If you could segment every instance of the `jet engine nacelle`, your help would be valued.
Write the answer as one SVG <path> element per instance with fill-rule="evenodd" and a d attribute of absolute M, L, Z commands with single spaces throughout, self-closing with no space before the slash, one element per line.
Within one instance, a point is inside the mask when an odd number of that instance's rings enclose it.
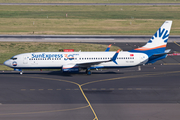
<path fill-rule="evenodd" d="M 63 65 L 62 67 L 62 71 L 65 72 L 79 72 L 80 68 L 79 70 L 79 66 L 75 65 Z"/>

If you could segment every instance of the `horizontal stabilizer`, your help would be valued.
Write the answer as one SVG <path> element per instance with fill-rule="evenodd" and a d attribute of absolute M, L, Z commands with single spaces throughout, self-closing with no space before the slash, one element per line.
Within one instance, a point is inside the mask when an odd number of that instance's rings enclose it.
<path fill-rule="evenodd" d="M 164 53 L 153 54 L 153 56 L 163 56 L 161 55 L 169 54 L 171 50 L 172 49 L 168 49 L 167 51 L 166 49 Z"/>
<path fill-rule="evenodd" d="M 172 49 L 167 49 L 169 50 L 164 50 L 166 51 L 164 52 L 169 54 L 171 50 Z"/>

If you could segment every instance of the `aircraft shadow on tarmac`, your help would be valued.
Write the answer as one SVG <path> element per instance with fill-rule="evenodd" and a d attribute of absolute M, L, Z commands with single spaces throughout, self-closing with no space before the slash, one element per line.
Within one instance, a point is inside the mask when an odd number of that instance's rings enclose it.
<path fill-rule="evenodd" d="M 26 75 L 33 74 L 39 74 L 44 75 L 42 74 L 49 75 L 53 75 L 64 76 L 71 77 L 75 75 L 88 75 L 84 72 L 74 73 L 63 73 L 60 71 L 48 71 L 50 72 L 46 71 L 41 72 L 39 71 L 24 71 L 23 74 L 28 74 Z M 101 72 L 97 71 L 92 71 L 92 75 L 95 74 L 125 74 L 122 72 L 118 72 L 104 71 L 99 71 Z M 19 72 L 11 72 L 7 71 L 9 72 L 1 72 L 0 74 L 8 74 L 6 75 L 11 74 L 17 74 L 18 76 Z"/>

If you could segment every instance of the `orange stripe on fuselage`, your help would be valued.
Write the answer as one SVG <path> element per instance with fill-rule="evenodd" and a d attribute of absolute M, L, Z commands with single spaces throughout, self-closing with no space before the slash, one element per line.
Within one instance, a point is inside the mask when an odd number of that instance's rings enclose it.
<path fill-rule="evenodd" d="M 166 47 L 166 45 L 162 45 L 157 47 L 151 48 L 150 48 L 143 47 L 139 48 L 133 50 L 149 50 L 161 48 Z"/>

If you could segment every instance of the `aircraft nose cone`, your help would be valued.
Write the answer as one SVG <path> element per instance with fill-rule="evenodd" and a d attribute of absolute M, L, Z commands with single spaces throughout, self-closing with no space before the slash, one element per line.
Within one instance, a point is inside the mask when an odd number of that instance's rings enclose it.
<path fill-rule="evenodd" d="M 4 65 L 9 66 L 10 66 L 10 61 L 8 60 L 4 62 Z"/>

